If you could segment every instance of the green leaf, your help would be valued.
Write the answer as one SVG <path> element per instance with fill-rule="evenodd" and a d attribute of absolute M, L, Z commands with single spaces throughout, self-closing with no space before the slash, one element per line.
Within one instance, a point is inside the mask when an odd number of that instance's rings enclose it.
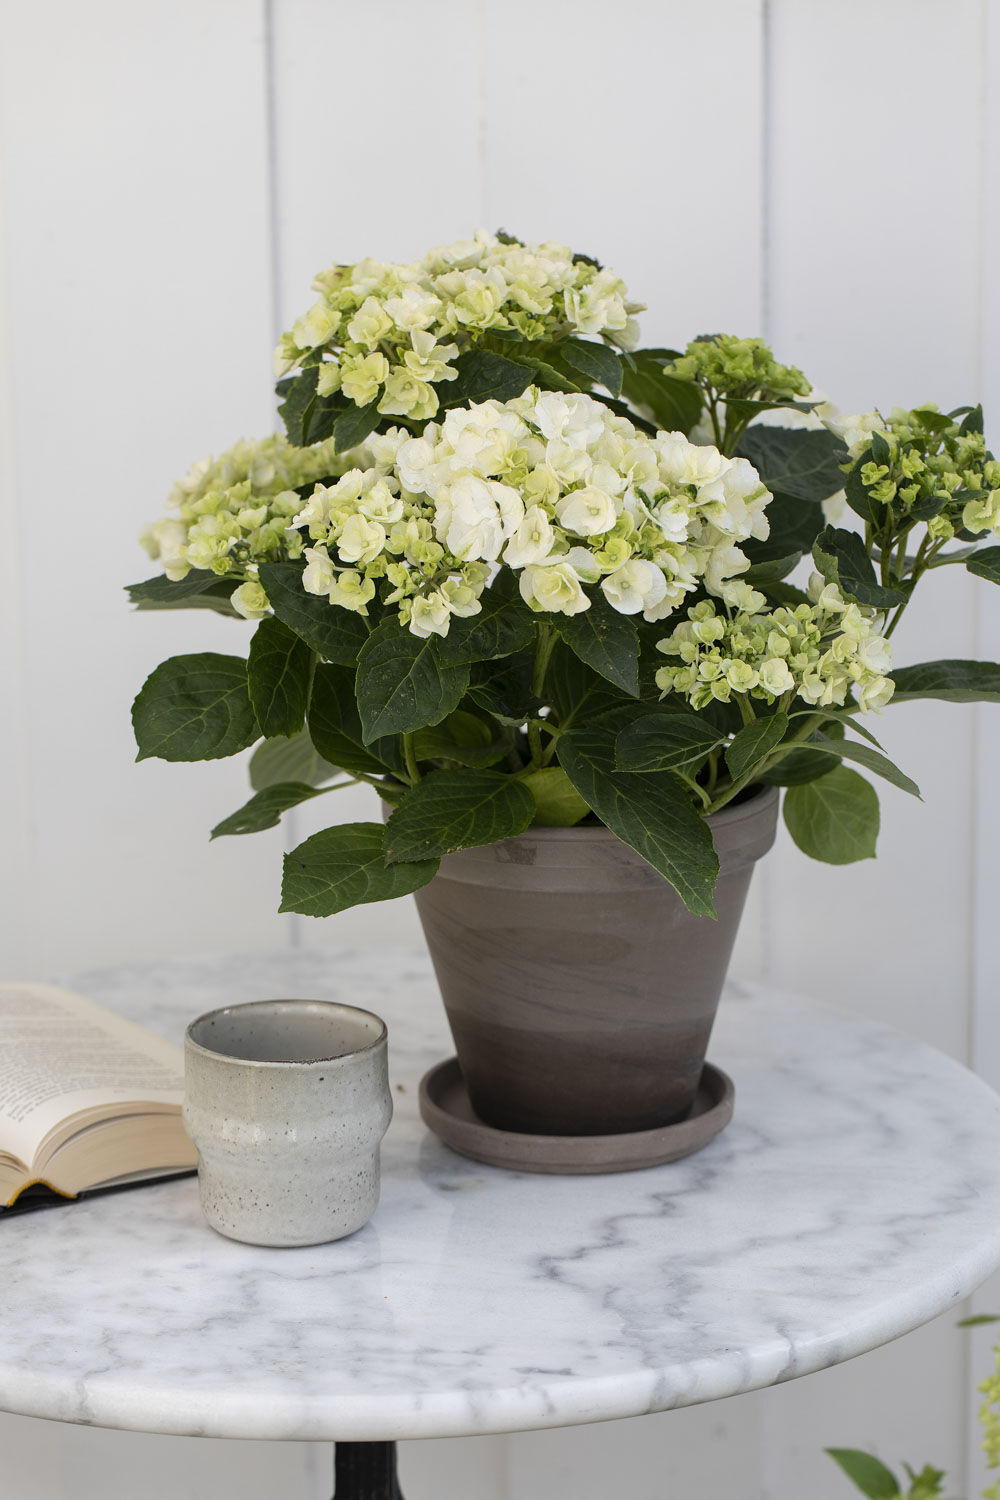
<path fill-rule="evenodd" d="M 317 752 L 307 732 L 302 732 L 289 738 L 266 739 L 251 755 L 248 766 L 251 787 L 257 792 L 281 782 L 302 782 L 312 786 L 317 786 L 338 774 L 338 767 L 325 761 Z"/>
<path fill-rule="evenodd" d="M 501 661 L 473 664 L 467 698 L 475 707 L 486 712 L 505 726 L 516 727 L 521 725 L 542 706 L 532 695 L 531 688 L 535 658 L 528 652 L 519 652 Z"/>
<path fill-rule="evenodd" d="M 982 577 L 993 583 L 1000 583 L 1000 546 L 993 546 L 977 551 L 966 563 L 967 572 Z"/>
<path fill-rule="evenodd" d="M 461 354 L 454 362 L 458 375 L 453 381 L 437 386 L 442 408 L 464 406 L 492 399 L 503 402 L 521 395 L 532 382 L 531 368 L 481 348 Z"/>
<path fill-rule="evenodd" d="M 858 1489 L 872 1500 L 891 1500 L 900 1495 L 899 1484 L 891 1471 L 874 1456 L 859 1450 L 844 1448 L 827 1448 L 826 1453 L 837 1463 Z"/>
<path fill-rule="evenodd" d="M 892 670 L 892 677 L 896 685 L 892 700 L 895 703 L 924 699 L 960 702 L 1000 702 L 1000 664 L 957 659 L 943 659 Z"/>
<path fill-rule="evenodd" d="M 794 841 L 804 853 L 827 863 L 840 865 L 875 857 L 877 836 L 879 829 L 879 807 L 877 793 L 863 777 L 839 765 L 831 772 L 806 784 L 791 786 L 784 796 L 783 807 L 785 822 Z"/>
<path fill-rule="evenodd" d="M 616 743 L 616 766 L 619 771 L 636 773 L 666 771 L 701 761 L 707 754 L 724 740 L 725 735 L 697 714 L 682 710 L 676 712 L 648 714 L 638 719 L 619 733 Z"/>
<path fill-rule="evenodd" d="M 828 431 L 755 425 L 745 431 L 736 449 L 737 454 L 748 459 L 769 489 L 800 500 L 820 502 L 843 489 L 845 476 L 839 465 L 847 460 L 848 452 L 841 440 Z"/>
<path fill-rule="evenodd" d="M 983 407 L 979 404 L 970 409 L 960 427 L 960 435 L 965 436 L 972 434 L 982 434 L 984 429 Z"/>
<path fill-rule="evenodd" d="M 1000 1316 L 996 1315 L 982 1314 L 978 1314 L 958 1321 L 955 1326 L 960 1327 L 969 1327 L 978 1326 L 1000 1322 Z"/>
<path fill-rule="evenodd" d="M 589 382 L 603 385 L 615 398 L 621 394 L 623 381 L 622 363 L 619 357 L 607 344 L 591 342 L 571 337 L 561 342 L 559 348 L 562 358 L 574 369 L 586 376 Z"/>
<path fill-rule="evenodd" d="M 439 640 L 439 653 L 442 661 L 458 665 L 501 658 L 530 647 L 534 640 L 535 626 L 534 615 L 521 599 L 515 575 L 509 570 L 502 570 L 492 584 L 480 597 L 482 608 L 479 614 L 463 618 L 453 618 L 447 635 Z"/>
<path fill-rule="evenodd" d="M 313 655 L 308 645 L 278 619 L 269 617 L 261 620 L 252 638 L 247 666 L 250 699 L 262 734 L 269 738 L 296 734 L 303 727 L 308 703 L 313 662 Z"/>
<path fill-rule="evenodd" d="M 350 670 L 337 665 L 319 666 L 315 672 L 308 716 L 308 731 L 313 745 L 324 761 L 352 774 L 384 775 L 387 770 L 398 770 L 401 764 L 394 741 L 387 739 L 367 747 L 363 743 L 362 729 L 355 696 L 354 674 Z"/>
<path fill-rule="evenodd" d="M 280 912 L 293 912 L 316 917 L 325 917 L 359 904 L 387 900 L 411 893 L 429 882 L 437 871 L 439 860 L 429 859 L 389 866 L 385 862 L 383 825 L 363 822 L 336 826 L 313 835 L 285 856 Z"/>
<path fill-rule="evenodd" d="M 281 815 L 288 809 L 316 796 L 322 795 L 325 789 L 317 789 L 303 783 L 293 782 L 283 782 L 274 784 L 256 793 L 244 806 L 215 826 L 211 832 L 211 839 L 221 836 L 247 834 L 275 826 L 279 823 Z"/>
<path fill-rule="evenodd" d="M 535 811 L 532 821 L 534 826 L 561 827 L 574 826 L 589 814 L 590 808 L 574 787 L 561 766 L 553 765 L 539 769 L 519 778 L 522 785 L 526 786 L 534 799 Z"/>
<path fill-rule="evenodd" d="M 488 767 L 503 759 L 512 740 L 494 739 L 490 726 L 485 721 L 459 708 L 435 727 L 419 730 L 415 733 L 413 744 L 414 754 L 418 762 L 443 760 L 474 767 Z"/>
<path fill-rule="evenodd" d="M 742 580 L 751 584 L 754 588 L 767 590 L 770 585 L 779 582 L 790 574 L 801 560 L 804 552 L 796 550 L 786 554 L 755 563 L 741 576 Z"/>
<path fill-rule="evenodd" d="M 853 761 L 885 779 L 894 785 L 919 799 L 921 795 L 919 787 L 883 754 L 867 745 L 856 743 L 847 739 L 835 741 L 828 740 L 823 735 L 817 734 L 810 739 L 810 746 L 818 752 Z"/>
<path fill-rule="evenodd" d="M 242 618 L 230 603 L 232 593 L 238 585 L 238 580 L 223 578 L 209 571 L 191 570 L 183 580 L 171 581 L 164 574 L 126 588 L 130 601 L 141 610 L 155 610 L 189 608 L 207 608 L 235 618 Z"/>
<path fill-rule="evenodd" d="M 633 697 L 638 695 L 639 640 L 635 623 L 632 618 L 615 610 L 598 590 L 593 596 L 590 608 L 573 616 L 558 615 L 551 617 L 560 636 L 579 658 L 612 684 Z"/>
<path fill-rule="evenodd" d="M 812 552 L 816 565 L 826 581 L 837 584 L 845 598 L 854 600 L 863 605 L 884 609 L 905 602 L 908 596 L 905 590 L 879 585 L 864 539 L 858 533 L 827 526 L 814 541 Z"/>
<path fill-rule="evenodd" d="M 332 427 L 337 452 L 341 453 L 362 443 L 376 427 L 381 420 L 377 400 L 365 406 L 359 407 L 352 402 L 337 415 Z"/>
<path fill-rule="evenodd" d="M 814 540 L 827 523 L 820 503 L 805 500 L 776 491 L 765 509 L 771 531 L 766 541 L 751 539 L 739 544 L 753 567 L 785 558 L 794 553 L 805 554 L 811 550 Z"/>
<path fill-rule="evenodd" d="M 355 666 L 360 651 L 370 634 L 365 618 L 355 612 L 333 604 L 325 597 L 306 593 L 301 582 L 303 567 L 298 563 L 274 563 L 260 565 L 260 579 L 276 616 L 325 660 L 348 666 Z"/>
<path fill-rule="evenodd" d="M 212 653 L 177 656 L 161 664 L 150 675 L 133 703 L 132 718 L 140 759 L 155 757 L 170 761 L 193 761 L 223 758 L 247 748 L 260 734 L 250 701 L 247 677 L 247 664 L 242 658 Z"/>
<path fill-rule="evenodd" d="M 305 369 L 286 385 L 285 399 L 278 409 L 284 423 L 289 442 L 300 447 L 306 445 L 305 431 L 316 402 L 316 388 L 320 366 L 314 365 Z"/>
<path fill-rule="evenodd" d="M 659 872 L 674 887 L 692 912 L 715 918 L 711 897 L 719 866 L 709 827 L 693 807 L 689 790 L 670 772 L 639 775 L 615 771 L 613 733 L 580 729 L 563 733 L 558 743 L 559 761 L 573 785 L 604 824 Z"/>
<path fill-rule="evenodd" d="M 626 364 L 623 370 L 622 392 L 629 403 L 644 407 L 651 412 L 658 427 L 663 430 L 689 433 L 699 420 L 704 408 L 703 398 L 698 386 L 666 373 L 663 367 L 663 356 L 672 355 L 672 351 L 636 350 L 631 354 L 631 364 Z"/>
<path fill-rule="evenodd" d="M 386 859 L 390 864 L 437 857 L 463 849 L 492 843 L 521 834 L 531 823 L 536 805 L 529 790 L 511 775 L 487 770 L 458 771 L 432 771 L 412 787 L 388 821 L 385 841 Z"/>
<path fill-rule="evenodd" d="M 779 745 L 790 727 L 786 713 L 778 712 L 770 716 L 747 725 L 738 732 L 725 752 L 726 762 L 733 780 L 737 780 L 766 757 Z"/>
<path fill-rule="evenodd" d="M 358 659 L 357 700 L 366 744 L 385 735 L 410 732 L 437 724 L 457 707 L 469 681 L 468 664 L 454 664 L 443 659 L 438 637 L 420 638 L 401 626 L 396 618 L 389 618 L 371 634 Z"/>

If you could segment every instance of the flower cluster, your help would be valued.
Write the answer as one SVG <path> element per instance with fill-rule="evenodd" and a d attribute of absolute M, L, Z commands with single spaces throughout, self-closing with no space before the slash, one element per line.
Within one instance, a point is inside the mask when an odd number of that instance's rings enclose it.
<path fill-rule="evenodd" d="M 941 413 L 933 403 L 910 410 L 893 409 L 887 423 L 876 411 L 826 423 L 845 440 L 854 463 L 870 452 L 859 471 L 861 483 L 874 501 L 926 521 L 932 538 L 949 542 L 960 529 L 975 536 L 990 532 L 1000 537 L 1000 464 L 987 449 L 982 431 L 974 423 Z"/>
<path fill-rule="evenodd" d="M 258 441 L 242 440 L 216 458 L 201 460 L 173 488 L 167 502 L 173 513 L 144 528 L 139 538 L 152 559 L 159 559 L 169 580 L 179 581 L 195 568 L 249 579 L 233 594 L 233 606 L 249 619 L 267 612 L 267 601 L 255 577 L 260 562 L 302 555 L 302 539 L 290 522 L 303 505 L 298 489 L 342 472 L 357 460 L 357 455 L 336 454 L 333 439 L 306 449 L 293 446 L 277 434 Z"/>
<path fill-rule="evenodd" d="M 455 358 L 490 333 L 541 341 L 573 333 L 600 336 L 624 348 L 633 346 L 638 330 L 631 315 L 643 306 L 629 301 L 624 283 L 614 273 L 552 241 L 533 246 L 479 231 L 473 240 L 438 248 L 412 264 L 385 263 L 370 259 L 322 272 L 314 282 L 321 299 L 282 336 L 275 357 L 280 374 L 306 359 L 320 359 L 317 388 L 320 397 L 339 392 L 360 407 L 376 401 L 379 413 L 420 421 L 431 419 L 440 407 L 435 385 L 456 378 Z"/>
<path fill-rule="evenodd" d="M 517 571 L 521 596 L 533 610 L 573 615 L 592 607 L 584 585 L 597 585 L 614 610 L 662 620 L 698 587 L 728 600 L 748 562 L 737 544 L 749 537 L 766 538 L 768 492 L 747 460 L 724 458 L 715 448 L 695 445 L 678 433 L 648 437 L 590 396 L 531 390 L 519 398 L 453 410 L 416 439 L 400 429 L 367 440 L 374 467 L 348 472 L 335 485 L 319 485 L 293 522 L 309 531 L 304 587 L 336 604 L 365 613 L 381 579 L 388 580 L 383 602 L 398 605 L 402 621 L 415 635 L 447 634 L 451 616 L 478 613 L 479 597 L 497 563 Z"/>
<path fill-rule="evenodd" d="M 689 343 L 684 354 L 667 367 L 670 375 L 693 382 L 730 398 L 750 398 L 780 401 L 809 396 L 811 389 L 810 382 L 799 369 L 778 363 L 768 347 L 760 338 L 740 338 L 730 335 L 718 335 L 711 338 L 701 337 Z"/>
<path fill-rule="evenodd" d="M 848 692 L 856 689 L 861 710 L 882 708 L 891 699 L 894 683 L 885 675 L 891 668 L 891 645 L 876 628 L 875 611 L 845 601 L 838 587 L 815 573 L 809 583 L 809 603 L 767 610 L 765 596 L 744 583 L 734 589 L 735 612 L 720 616 L 711 601 L 703 601 L 688 611 L 688 619 L 657 645 L 664 654 L 680 659 L 680 664 L 661 667 L 655 676 L 662 693 L 679 692 L 698 710 L 717 700 L 728 703 L 734 693 L 771 702 L 795 695 L 816 706 L 845 705 Z"/>

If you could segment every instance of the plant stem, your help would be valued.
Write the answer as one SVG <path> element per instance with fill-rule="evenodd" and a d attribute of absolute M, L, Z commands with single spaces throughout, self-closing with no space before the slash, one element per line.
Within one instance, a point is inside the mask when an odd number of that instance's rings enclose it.
<path fill-rule="evenodd" d="M 402 743 L 404 762 L 411 787 L 421 780 L 414 748 L 414 737 L 412 733 L 403 733 L 402 738 Z"/>
<path fill-rule="evenodd" d="M 824 714 L 811 714 L 806 719 L 801 729 L 790 739 L 783 741 L 763 762 L 751 767 L 716 796 L 707 809 L 708 814 L 718 811 L 727 804 L 757 777 L 776 764 L 792 750 L 798 747 L 811 736 L 814 731 L 823 722 Z"/>
<path fill-rule="evenodd" d="M 536 627 L 536 645 L 534 667 L 531 686 L 532 695 L 537 699 L 541 699 L 547 668 L 557 640 L 556 632 L 553 627 L 540 621 Z"/>

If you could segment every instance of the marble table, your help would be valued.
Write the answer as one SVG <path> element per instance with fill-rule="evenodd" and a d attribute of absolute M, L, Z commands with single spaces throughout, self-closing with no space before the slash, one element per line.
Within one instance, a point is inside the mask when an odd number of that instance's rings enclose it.
<path fill-rule="evenodd" d="M 142 964 L 64 977 L 63 982 L 179 1041 L 187 1019 L 223 1003 L 282 995 L 337 999 L 374 1009 L 388 1020 L 395 1118 L 384 1143 L 382 1201 L 372 1222 L 351 1239 L 315 1248 L 266 1251 L 225 1240 L 204 1225 L 192 1177 L 0 1221 L 0 1409 L 58 1420 L 173 1434 L 313 1440 L 383 1444 L 402 1438 L 501 1432 L 625 1417 L 707 1401 L 798 1377 L 874 1348 L 954 1306 L 1000 1263 L 1000 1098 L 954 1061 L 879 1024 L 756 986 L 729 985 L 709 1055 L 736 1080 L 734 1123 L 701 1153 L 678 1163 L 625 1175 L 558 1178 L 508 1172 L 458 1157 L 425 1131 L 417 1113 L 417 1083 L 424 1070 L 451 1050 L 428 959 L 421 951 L 387 946 Z"/>

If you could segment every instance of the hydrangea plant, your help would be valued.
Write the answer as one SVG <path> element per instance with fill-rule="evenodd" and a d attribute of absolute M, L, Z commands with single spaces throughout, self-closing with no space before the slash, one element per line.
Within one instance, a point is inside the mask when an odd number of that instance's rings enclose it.
<path fill-rule="evenodd" d="M 895 668 L 891 638 L 920 578 L 945 565 L 1000 583 L 1000 490 L 1000 465 L 986 449 L 979 407 L 943 413 L 934 406 L 841 418 L 758 339 L 706 334 L 680 350 L 637 348 L 636 304 L 617 275 L 562 245 L 480 234 L 405 266 L 367 260 L 321 273 L 318 300 L 282 338 L 277 353 L 285 434 L 241 443 L 190 470 L 142 539 L 163 573 L 128 589 L 138 608 L 206 607 L 255 624 L 247 656 L 206 653 L 171 658 L 152 672 L 133 705 L 139 759 L 208 760 L 248 750 L 252 797 L 212 830 L 215 837 L 273 827 L 288 809 L 347 785 L 370 782 L 392 810 L 388 820 L 330 826 L 286 856 L 281 909 L 319 916 L 413 891 L 431 879 L 443 854 L 546 826 L 600 821 L 657 869 L 696 913 L 714 916 L 711 814 L 770 785 L 784 786 L 784 819 L 804 852 L 837 865 L 874 855 L 880 809 L 868 772 L 916 795 L 917 787 L 881 750 L 870 715 L 909 698 L 1000 701 L 1000 666 L 951 659 Z M 854 518 L 847 527 L 829 521 L 840 492 Z"/>

